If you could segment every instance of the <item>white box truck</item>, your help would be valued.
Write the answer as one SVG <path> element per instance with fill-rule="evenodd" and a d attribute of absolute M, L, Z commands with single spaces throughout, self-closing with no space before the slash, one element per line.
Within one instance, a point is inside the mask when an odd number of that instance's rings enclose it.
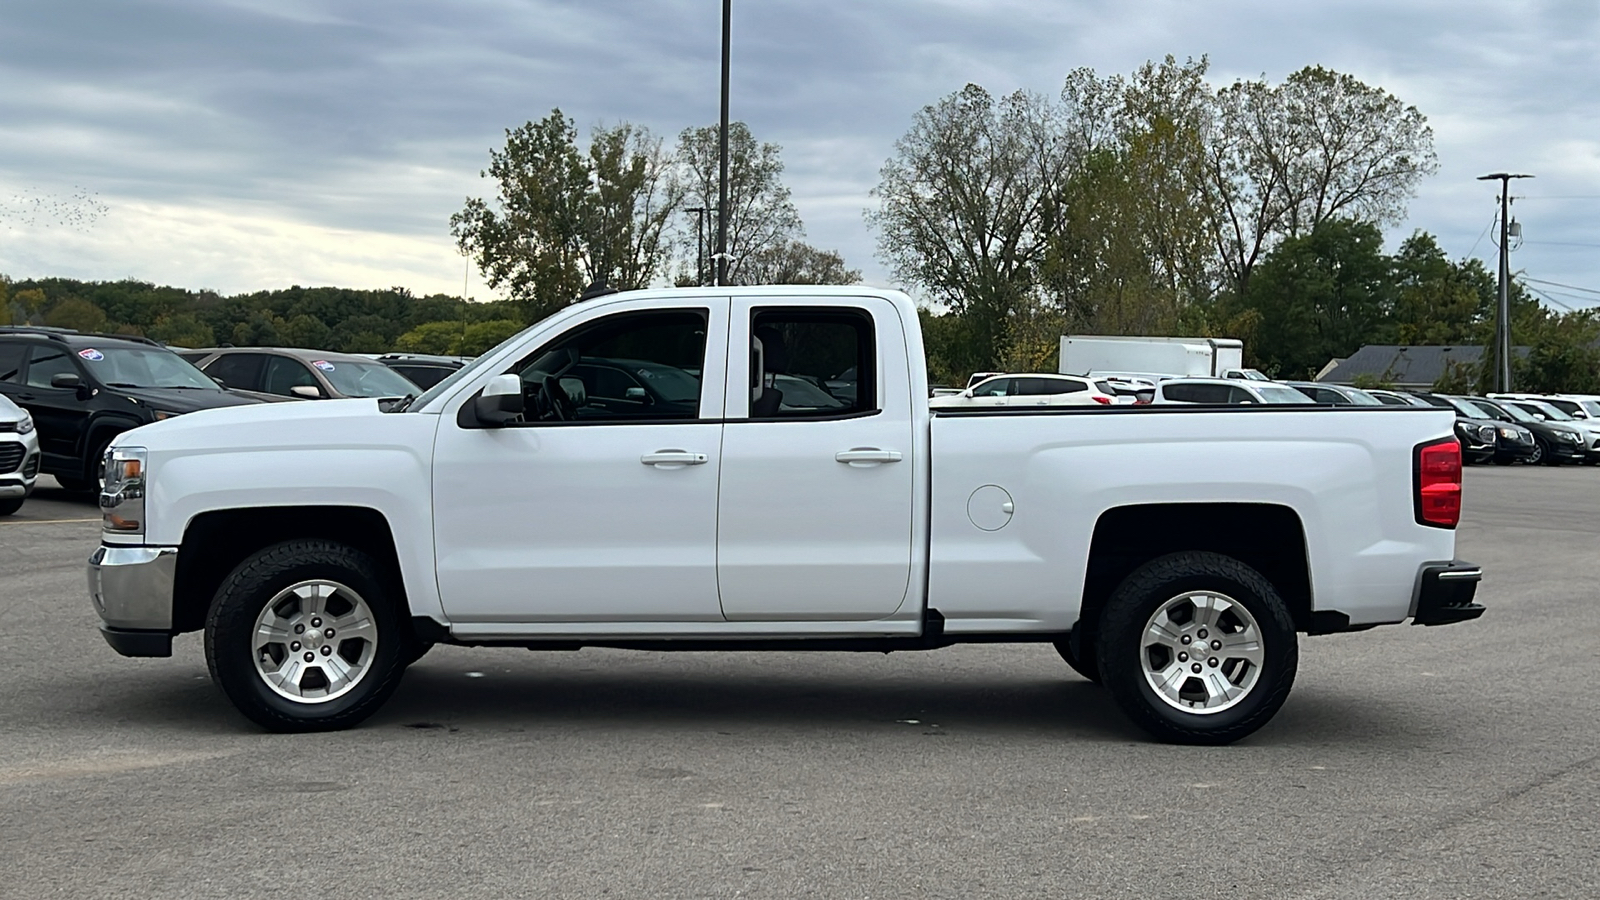
<path fill-rule="evenodd" d="M 1267 380 L 1260 372 L 1242 367 L 1242 340 L 1219 338 L 1069 335 L 1061 337 L 1059 373 L 1076 375 L 1107 374 L 1159 375 L 1177 377 L 1216 377 Z"/>

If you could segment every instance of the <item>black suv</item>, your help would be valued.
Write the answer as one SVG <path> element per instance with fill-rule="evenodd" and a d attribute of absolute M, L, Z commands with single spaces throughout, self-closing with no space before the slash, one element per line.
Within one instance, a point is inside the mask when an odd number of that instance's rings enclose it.
<path fill-rule="evenodd" d="M 175 415 L 207 408 L 252 404 L 259 401 L 227 391 L 166 347 L 141 337 L 87 334 L 60 329 L 0 327 L 0 393 L 33 415 L 42 453 L 42 468 L 68 490 L 89 491 L 100 487 L 101 461 L 106 445 L 118 433 Z"/>

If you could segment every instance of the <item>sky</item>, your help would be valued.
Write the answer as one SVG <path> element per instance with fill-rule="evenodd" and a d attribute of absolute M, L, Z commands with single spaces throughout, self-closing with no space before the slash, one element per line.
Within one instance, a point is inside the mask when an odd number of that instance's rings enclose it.
<path fill-rule="evenodd" d="M 479 175 L 507 130 L 559 107 L 583 129 L 628 120 L 670 140 L 684 127 L 714 124 L 718 113 L 720 3 L 710 0 L 0 0 L 0 268 L 6 276 L 141 280 L 232 293 L 300 284 L 492 295 L 453 245 L 447 221 L 469 196 L 490 196 L 493 185 Z M 880 169 L 916 111 L 972 81 L 997 94 L 1023 89 L 1054 95 L 1073 67 L 1128 73 L 1148 59 L 1209 56 L 1214 84 L 1264 76 L 1272 81 L 1317 63 L 1385 88 L 1424 112 L 1434 130 L 1440 170 L 1421 184 L 1405 222 L 1387 231 L 1392 247 L 1417 228 L 1433 232 L 1451 257 L 1479 256 L 1494 270 L 1496 189 L 1475 176 L 1500 170 L 1533 173 L 1513 188 L 1524 240 L 1511 259 L 1559 307 L 1600 306 L 1600 4 L 1592 0 L 1206 0 L 734 0 L 731 106 L 758 138 L 782 145 L 786 179 L 812 244 L 838 251 L 874 285 L 893 285 L 863 216 Z"/>

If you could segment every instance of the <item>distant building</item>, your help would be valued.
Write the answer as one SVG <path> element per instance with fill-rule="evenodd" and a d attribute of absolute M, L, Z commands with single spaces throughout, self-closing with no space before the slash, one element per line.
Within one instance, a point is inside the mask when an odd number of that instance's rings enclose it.
<path fill-rule="evenodd" d="M 1476 373 L 1485 356 L 1485 347 L 1473 345 L 1422 346 L 1365 345 L 1348 358 L 1331 360 L 1316 377 L 1317 381 L 1349 385 L 1359 378 L 1390 384 L 1402 389 L 1429 389 L 1453 367 L 1467 367 L 1471 373 Z M 1518 357 L 1527 355 L 1528 347 L 1515 347 L 1512 352 Z"/>

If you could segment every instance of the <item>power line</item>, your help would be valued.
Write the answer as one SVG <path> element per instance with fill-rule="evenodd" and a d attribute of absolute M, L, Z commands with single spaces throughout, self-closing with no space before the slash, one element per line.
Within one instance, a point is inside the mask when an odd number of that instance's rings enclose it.
<path fill-rule="evenodd" d="M 1574 290 L 1586 293 L 1600 295 L 1600 290 L 1550 281 L 1524 276 L 1520 279 L 1529 282 Z"/>
<path fill-rule="evenodd" d="M 1474 254 L 1477 247 L 1493 227 L 1498 220 L 1498 212 L 1486 226 L 1482 233 L 1478 237 L 1474 243 L 1466 256 L 1470 257 Z"/>
<path fill-rule="evenodd" d="M 1572 242 L 1556 241 L 1528 240 L 1523 242 L 1528 244 L 1543 245 L 1568 246 L 1575 247 L 1600 248 L 1600 243 Z"/>
<path fill-rule="evenodd" d="M 1547 301 L 1558 306 L 1570 312 L 1578 312 L 1579 310 L 1561 301 L 1554 298 L 1544 291 L 1536 288 L 1529 288 L 1529 290 L 1542 297 Z"/>

